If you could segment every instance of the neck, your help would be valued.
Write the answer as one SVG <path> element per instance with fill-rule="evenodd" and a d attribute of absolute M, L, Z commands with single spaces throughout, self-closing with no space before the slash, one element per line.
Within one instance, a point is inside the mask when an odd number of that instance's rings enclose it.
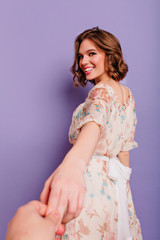
<path fill-rule="evenodd" d="M 100 83 L 104 83 L 109 84 L 107 83 L 115 82 L 115 80 L 109 77 L 108 77 L 106 78 L 105 78 L 101 80 L 95 80 L 96 85 L 97 84 Z"/>

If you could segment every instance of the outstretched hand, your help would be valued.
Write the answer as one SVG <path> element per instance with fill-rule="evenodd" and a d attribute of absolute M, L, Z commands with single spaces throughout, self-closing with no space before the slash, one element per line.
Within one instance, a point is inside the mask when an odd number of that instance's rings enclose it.
<path fill-rule="evenodd" d="M 78 167 L 75 163 L 67 161 L 64 161 L 47 180 L 44 187 L 40 197 L 41 202 L 48 205 L 46 213 L 46 217 L 51 211 L 57 210 L 61 215 L 61 223 L 64 224 L 70 221 L 79 215 L 83 207 L 85 189 L 84 180 L 84 174 L 82 168 Z"/>
<path fill-rule="evenodd" d="M 18 209 L 15 215 L 9 223 L 6 238 L 6 240 L 15 240 L 13 239 L 20 240 L 20 239 L 27 240 L 36 240 L 34 239 L 42 240 L 55 239 L 55 234 L 56 230 L 60 223 L 60 215 L 59 211 L 51 212 L 44 218 L 44 217 L 47 207 L 46 205 L 38 201 L 32 201 L 27 204 L 23 206 Z"/>

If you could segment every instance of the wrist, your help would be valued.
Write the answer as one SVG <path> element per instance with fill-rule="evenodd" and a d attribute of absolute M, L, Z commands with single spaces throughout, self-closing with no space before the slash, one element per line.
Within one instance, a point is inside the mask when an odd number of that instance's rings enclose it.
<path fill-rule="evenodd" d="M 76 167 L 83 172 L 84 172 L 87 164 L 87 161 L 85 159 L 78 157 L 73 154 L 69 152 L 68 153 L 65 157 L 62 163 L 67 164 L 70 166 L 74 166 Z"/>

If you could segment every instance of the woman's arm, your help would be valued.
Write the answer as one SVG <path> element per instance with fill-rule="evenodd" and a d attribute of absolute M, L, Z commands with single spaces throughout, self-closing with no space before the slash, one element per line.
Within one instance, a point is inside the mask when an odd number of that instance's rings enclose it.
<path fill-rule="evenodd" d="M 89 122 L 82 127 L 77 139 L 75 143 L 71 149 L 66 155 L 64 159 L 57 169 L 53 173 L 48 179 L 45 183 L 43 190 L 40 197 L 41 202 L 48 204 L 48 206 L 46 213 L 47 216 L 52 210 L 58 210 L 61 214 L 62 223 L 66 223 L 79 215 L 83 207 L 84 197 L 85 192 L 84 175 L 84 171 L 87 163 L 95 150 L 98 141 L 100 136 L 100 127 L 94 122 Z"/>
<path fill-rule="evenodd" d="M 100 127 L 94 122 L 89 122 L 82 127 L 77 139 L 75 143 L 69 152 L 68 152 L 63 161 L 73 162 L 83 170 L 84 170 L 86 165 L 94 152 L 98 141 L 100 136 Z"/>
<path fill-rule="evenodd" d="M 119 158 L 121 163 L 128 167 L 129 167 L 129 151 L 122 151 L 118 154 L 118 158 Z"/>

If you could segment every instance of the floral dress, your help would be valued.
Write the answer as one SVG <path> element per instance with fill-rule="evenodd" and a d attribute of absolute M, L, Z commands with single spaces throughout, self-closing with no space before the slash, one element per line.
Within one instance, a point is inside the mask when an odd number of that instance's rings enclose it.
<path fill-rule="evenodd" d="M 62 238 L 64 240 L 126 240 L 130 239 L 135 240 L 141 240 L 142 237 L 140 224 L 135 211 L 128 179 L 125 183 L 126 205 L 128 221 L 128 225 L 130 237 L 124 237 L 125 235 L 120 236 L 119 229 L 120 225 L 119 222 L 122 218 L 122 229 L 123 227 L 123 212 L 121 213 L 121 217 L 119 211 L 121 207 L 117 193 L 117 181 L 109 176 L 109 159 L 112 164 L 112 160 L 116 159 L 120 151 L 128 151 L 138 146 L 134 139 L 135 133 L 135 129 L 137 121 L 135 109 L 135 103 L 133 95 L 129 89 L 129 96 L 125 104 L 122 106 L 112 87 L 104 83 L 97 83 L 89 92 L 87 97 L 84 102 L 77 107 L 73 113 L 71 125 L 69 131 L 69 140 L 71 144 L 74 144 L 83 125 L 92 121 L 96 122 L 100 127 L 101 134 L 94 153 L 87 165 L 84 174 L 86 191 L 85 196 L 84 206 L 79 216 L 66 224 L 66 231 Z M 132 170 L 124 165 L 120 167 L 130 171 Z M 108 159 L 106 162 L 104 158 Z M 119 196 L 121 198 L 121 191 Z"/>

